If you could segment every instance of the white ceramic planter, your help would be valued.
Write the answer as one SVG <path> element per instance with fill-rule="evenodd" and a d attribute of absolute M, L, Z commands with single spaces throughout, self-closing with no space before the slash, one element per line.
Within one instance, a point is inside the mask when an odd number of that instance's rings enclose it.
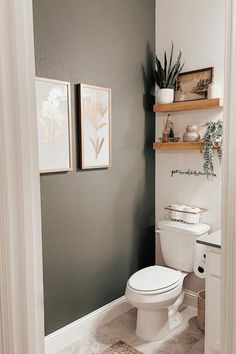
<path fill-rule="evenodd" d="M 157 89 L 157 103 L 161 104 L 165 104 L 172 103 L 174 99 L 174 90 L 172 89 L 167 88 Z"/>

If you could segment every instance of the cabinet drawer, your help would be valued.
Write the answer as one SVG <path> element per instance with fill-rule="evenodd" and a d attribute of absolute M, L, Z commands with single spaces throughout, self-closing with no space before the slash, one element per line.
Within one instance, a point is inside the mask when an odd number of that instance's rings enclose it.
<path fill-rule="evenodd" d="M 211 250 L 208 254 L 208 269 L 209 275 L 211 275 L 219 277 L 221 276 L 221 255 L 219 253 L 212 251 Z"/>

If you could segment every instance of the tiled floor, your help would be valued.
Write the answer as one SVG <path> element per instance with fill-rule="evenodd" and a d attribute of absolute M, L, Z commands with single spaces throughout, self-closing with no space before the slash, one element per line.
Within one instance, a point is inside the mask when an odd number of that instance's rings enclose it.
<path fill-rule="evenodd" d="M 144 354 L 204 354 L 204 339 L 203 332 L 198 329 L 196 321 L 196 311 L 189 307 L 183 306 L 181 312 L 183 316 L 183 322 L 171 335 L 164 340 L 159 342 L 146 342 L 136 337 L 135 332 L 136 310 L 133 309 L 114 319 L 87 336 L 70 346 L 59 351 L 54 354 L 91 354 L 98 353 L 106 348 L 111 344 L 119 340 L 122 340 L 131 345 Z"/>

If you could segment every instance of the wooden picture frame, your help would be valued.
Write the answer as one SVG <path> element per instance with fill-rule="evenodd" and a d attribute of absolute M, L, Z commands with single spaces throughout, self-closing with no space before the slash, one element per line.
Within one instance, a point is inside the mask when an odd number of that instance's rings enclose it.
<path fill-rule="evenodd" d="M 213 67 L 210 67 L 197 70 L 181 73 L 178 77 L 176 81 L 174 102 L 188 101 L 206 99 L 207 97 L 207 90 L 208 86 L 212 83 L 213 79 L 214 69 Z"/>
<path fill-rule="evenodd" d="M 108 168 L 112 166 L 111 149 L 111 89 L 102 87 L 83 84 L 79 84 L 79 97 L 80 107 L 79 111 L 80 129 L 80 169 L 91 169 Z"/>
<path fill-rule="evenodd" d="M 40 77 L 36 77 L 36 101 L 37 113 L 38 135 L 39 159 L 39 163 L 40 173 L 66 172 L 72 170 L 72 134 L 71 111 L 71 100 L 70 83 L 68 82 L 45 78 Z"/>

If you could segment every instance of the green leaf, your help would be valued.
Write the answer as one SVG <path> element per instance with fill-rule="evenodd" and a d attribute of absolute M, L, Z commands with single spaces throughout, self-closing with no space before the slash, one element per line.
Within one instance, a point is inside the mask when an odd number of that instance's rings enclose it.
<path fill-rule="evenodd" d="M 167 69 L 167 57 L 166 52 L 165 50 L 164 57 L 164 72 L 165 80 L 166 82 L 166 78 L 167 76 L 166 77 Z"/>
<path fill-rule="evenodd" d="M 180 64 L 175 64 L 172 69 L 168 78 L 168 87 L 171 88 L 173 87 L 173 80 L 177 71 L 178 71 L 179 65 Z"/>
<path fill-rule="evenodd" d="M 156 56 L 157 71 L 160 77 L 160 85 L 164 87 L 165 87 L 165 78 L 164 71 L 162 67 L 161 63 L 157 57 Z"/>
<path fill-rule="evenodd" d="M 166 76 L 169 76 L 171 69 L 172 62 L 173 56 L 173 48 L 174 50 L 173 40 L 172 42 L 171 51 L 169 65 L 168 71 L 168 75 Z"/>

